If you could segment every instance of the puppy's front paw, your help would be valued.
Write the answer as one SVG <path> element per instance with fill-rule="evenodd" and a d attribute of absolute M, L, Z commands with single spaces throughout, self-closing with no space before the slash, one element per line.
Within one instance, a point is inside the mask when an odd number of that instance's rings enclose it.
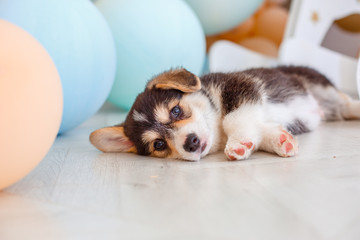
<path fill-rule="evenodd" d="M 286 157 L 290 157 L 296 155 L 298 151 L 298 144 L 296 139 L 294 139 L 292 135 L 286 131 L 285 130 L 281 130 L 280 134 L 275 138 L 274 150 L 279 156 Z"/>
<path fill-rule="evenodd" d="M 255 145 L 251 142 L 250 141 L 248 142 L 228 143 L 227 144 L 225 148 L 224 152 L 229 160 L 241 160 L 249 158 L 250 154 L 251 155 L 255 148 Z"/>

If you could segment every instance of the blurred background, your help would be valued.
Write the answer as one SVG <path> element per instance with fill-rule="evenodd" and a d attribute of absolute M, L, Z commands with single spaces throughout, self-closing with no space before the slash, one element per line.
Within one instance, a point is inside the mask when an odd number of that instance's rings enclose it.
<path fill-rule="evenodd" d="M 279 48 L 283 39 L 289 16 L 289 12 L 291 0 L 267 0 L 262 2 L 255 12 L 235 27 L 229 30 L 213 35 L 209 35 L 206 37 L 207 45 L 207 52 L 210 48 L 216 41 L 223 40 L 227 40 L 235 43 L 241 46 L 267 56 L 277 58 L 278 56 Z"/>

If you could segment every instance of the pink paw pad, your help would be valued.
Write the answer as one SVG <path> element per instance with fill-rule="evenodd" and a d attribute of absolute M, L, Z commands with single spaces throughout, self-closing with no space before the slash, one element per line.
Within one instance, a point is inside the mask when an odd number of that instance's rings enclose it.
<path fill-rule="evenodd" d="M 241 144 L 245 146 L 249 149 L 250 149 L 255 145 L 251 142 L 241 142 Z"/>
<path fill-rule="evenodd" d="M 280 146 L 281 145 L 286 141 L 289 139 L 289 140 L 293 140 L 293 136 L 287 132 L 283 130 L 282 129 L 283 134 L 281 134 L 279 138 L 280 142 Z"/>
<path fill-rule="evenodd" d="M 227 155 L 229 160 L 230 160 L 234 161 L 238 159 L 234 156 L 229 154 L 230 155 Z"/>
<path fill-rule="evenodd" d="M 286 143 L 285 147 L 286 153 L 290 152 L 293 148 L 293 145 L 290 143 Z"/>
<path fill-rule="evenodd" d="M 284 130 L 281 130 L 282 133 L 280 134 L 278 138 L 279 140 L 277 153 L 281 156 L 286 157 L 293 156 L 296 154 L 297 150 L 297 143 L 296 141 L 291 134 Z"/>
<path fill-rule="evenodd" d="M 227 156 L 229 160 L 238 160 L 247 159 L 255 149 L 255 145 L 251 142 L 235 142 L 232 144 L 228 144 L 225 149 L 224 151 Z"/>
<path fill-rule="evenodd" d="M 281 134 L 280 137 L 280 144 L 283 144 L 287 139 L 287 138 L 285 134 Z"/>
<path fill-rule="evenodd" d="M 241 156 L 245 154 L 245 150 L 243 148 L 239 148 L 234 150 L 236 154 L 237 153 L 238 155 L 242 155 Z"/>

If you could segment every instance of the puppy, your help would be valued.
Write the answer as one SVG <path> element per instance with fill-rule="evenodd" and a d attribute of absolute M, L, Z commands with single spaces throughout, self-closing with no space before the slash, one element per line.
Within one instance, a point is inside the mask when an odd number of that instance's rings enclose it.
<path fill-rule="evenodd" d="M 240 160 L 249 158 L 254 151 L 259 150 L 277 154 L 282 157 L 290 157 L 296 155 L 298 151 L 298 144 L 295 135 L 311 131 L 317 128 L 321 120 L 328 121 L 350 119 L 360 119 L 360 101 L 355 101 L 343 93 L 339 92 L 325 76 L 314 70 L 306 67 L 282 66 L 274 68 L 260 68 L 231 73 L 210 73 L 199 78 L 185 69 L 175 69 L 160 74 L 149 81 L 145 89 L 136 99 L 124 123 L 114 126 L 102 128 L 91 133 L 90 140 L 93 145 L 103 152 L 129 152 L 149 156 L 165 158 L 175 158 L 196 161 L 209 154 L 222 149 L 229 160 Z"/>

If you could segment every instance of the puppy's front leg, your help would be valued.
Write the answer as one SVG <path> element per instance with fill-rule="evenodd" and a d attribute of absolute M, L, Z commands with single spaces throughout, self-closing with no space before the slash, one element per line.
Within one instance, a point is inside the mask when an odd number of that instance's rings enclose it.
<path fill-rule="evenodd" d="M 262 140 L 262 127 L 264 120 L 262 113 L 262 106 L 259 104 L 244 104 L 234 111 L 230 112 L 229 114 L 225 115 L 223 122 L 223 128 L 225 133 L 228 137 L 224 152 L 229 160 L 241 160 L 246 159 L 259 147 Z"/>

